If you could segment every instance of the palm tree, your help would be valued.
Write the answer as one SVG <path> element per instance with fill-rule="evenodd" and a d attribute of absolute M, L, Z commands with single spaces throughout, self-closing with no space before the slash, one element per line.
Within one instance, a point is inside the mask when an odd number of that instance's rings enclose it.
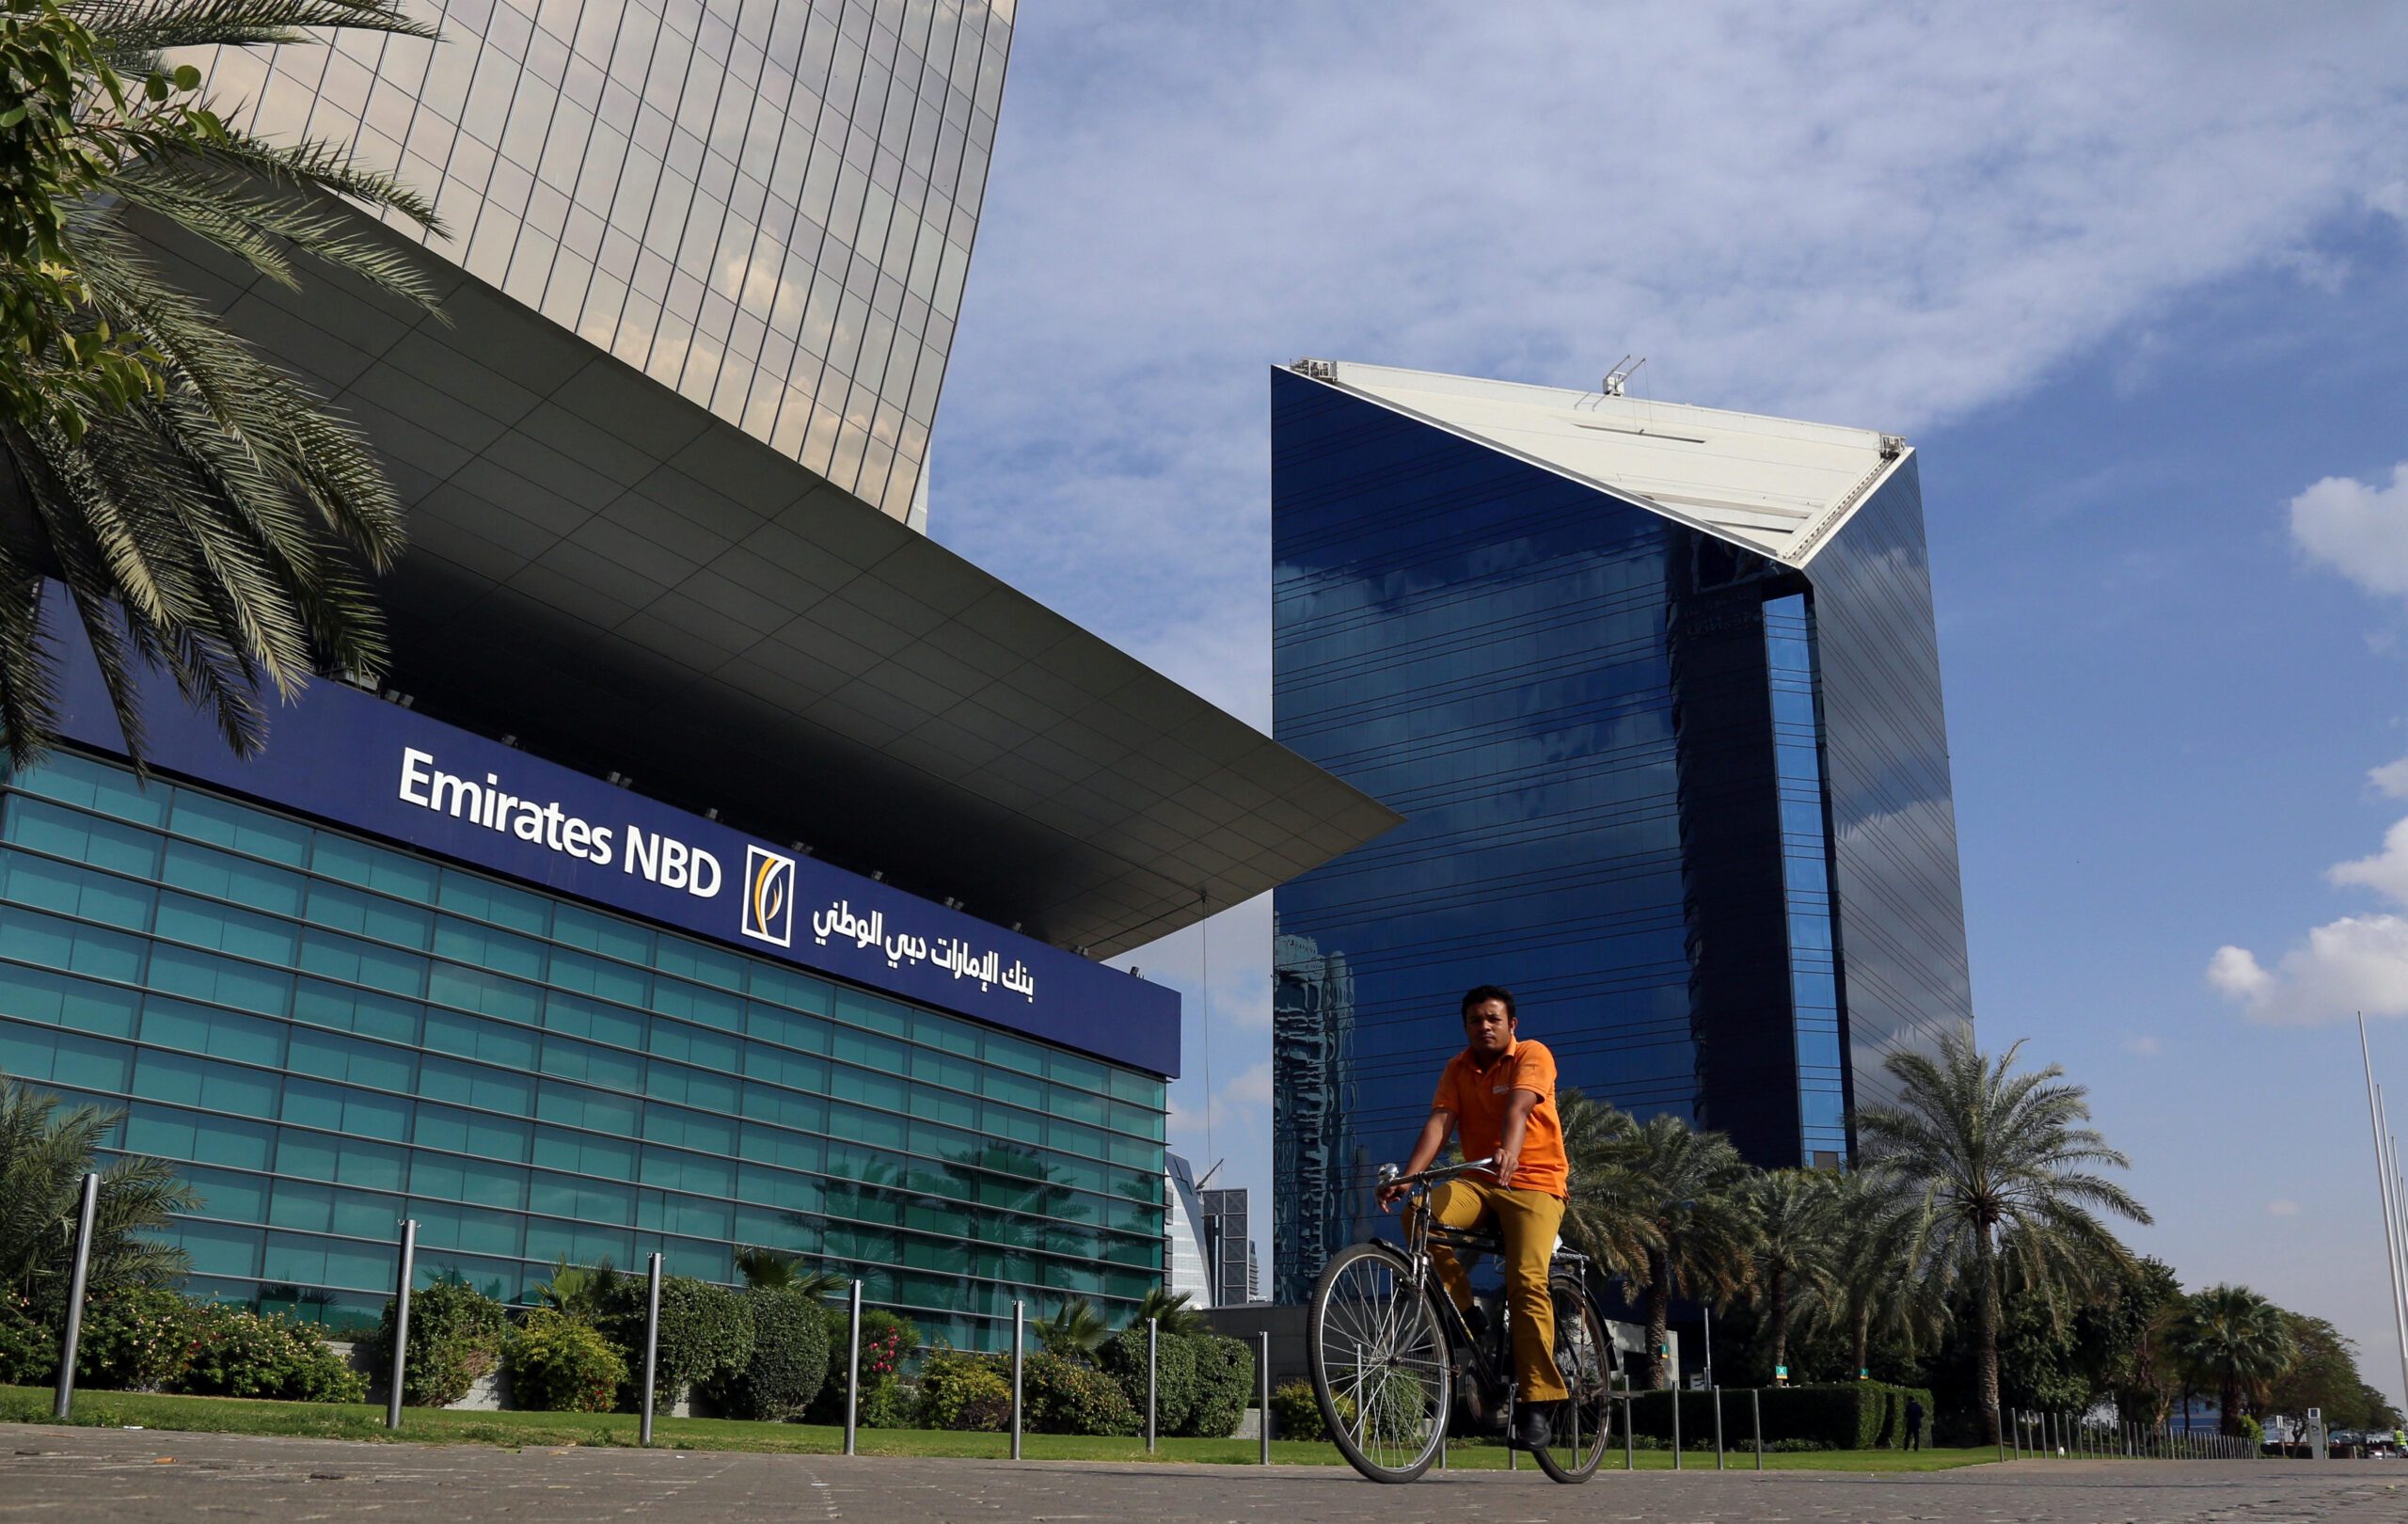
<path fill-rule="evenodd" d="M 1610 1103 L 1594 1100 L 1575 1088 L 1558 1093 L 1558 1110 L 1569 1171 L 1566 1206 L 1560 1230 L 1564 1239 L 1591 1258 L 1602 1273 L 1636 1278 L 1644 1277 L 1648 1252 L 1657 1245 L 1653 1214 L 1639 1208 L 1622 1175 L 1628 1146 L 1638 1127 L 1630 1117 Z"/>
<path fill-rule="evenodd" d="M 2298 1351 L 2284 1312 L 2265 1297 L 2243 1286 L 2221 1283 L 2188 1296 L 2180 1305 L 2170 1329 L 2172 1350 L 2189 1381 L 2215 1385 L 2220 1398 L 2219 1432 L 2228 1437 L 2241 1435 L 2241 1405 L 2245 1397 L 2255 1397 L 2292 1367 Z"/>
<path fill-rule="evenodd" d="M 169 283 L 143 255 L 133 219 L 144 217 L 216 246 L 280 285 L 297 286 L 299 255 L 345 270 L 372 288 L 429 307 L 438 294 L 410 255 L 385 238 L 359 208 L 387 209 L 439 231 L 431 204 L 329 143 L 272 144 L 226 120 L 207 103 L 198 70 L 160 63 L 166 49 L 303 43 L 333 28 L 433 37 L 394 0 L 38 0 L 10 10 L 10 48 L 44 61 L 26 95 L 13 99 L 0 200 L 0 743 L 18 763 L 40 756 L 55 736 L 55 653 L 41 627 L 40 579 L 56 577 L 91 647 L 131 753 L 144 754 L 136 669 L 163 667 L 241 754 L 264 744 L 263 683 L 287 699 L 318 672 L 373 675 L 386 655 L 365 573 L 385 569 L 404 547 L 404 510 L 362 436 L 322 410 L 298 382 L 232 336 L 214 310 Z"/>
<path fill-rule="evenodd" d="M 1766 1310 L 1776 1375 L 1785 1371 L 1791 1320 L 1800 1295 L 1828 1295 L 1834 1286 L 1843 1240 L 1840 1190 L 1833 1177 L 1815 1171 L 1791 1168 L 1767 1171 L 1750 1180 L 1746 1192 L 1756 1230 L 1751 1250 L 1754 1271 L 1754 1301 Z"/>
<path fill-rule="evenodd" d="M 1798 1311 L 1808 1326 L 1844 1330 L 1850 1341 L 1853 1366 L 1860 1373 L 1869 1369 L 1870 1348 L 1876 1331 L 1904 1335 L 1910 1351 L 1939 1333 L 1945 1321 L 1945 1304 L 1929 1294 L 1927 1281 L 1918 1273 L 1912 1256 L 1919 1216 L 1900 1177 L 1891 1170 L 1861 1167 L 1832 1180 L 1839 1233 L 1827 1279 L 1801 1288 Z"/>
<path fill-rule="evenodd" d="M 1062 1305 L 1054 1317 L 1036 1326 L 1036 1333 L 1044 1349 L 1054 1356 L 1084 1361 L 1089 1359 L 1101 1345 L 1111 1330 L 1090 1302 L 1083 1296 L 1072 1296 Z"/>
<path fill-rule="evenodd" d="M 547 1280 L 531 1288 L 531 1298 L 539 1305 L 589 1323 L 606 1315 L 611 1307 L 611 1291 L 620 1276 L 606 1255 L 590 1267 L 572 1265 L 563 1255 L 557 1259 Z"/>
<path fill-rule="evenodd" d="M 846 1278 L 832 1271 L 804 1269 L 800 1255 L 757 1246 L 738 1247 L 734 1257 L 734 1264 L 750 1288 L 760 1291 L 791 1292 L 816 1299 L 825 1299 L 846 1284 Z"/>
<path fill-rule="evenodd" d="M 1756 1232 L 1745 1184 L 1750 1171 L 1728 1138 L 1719 1133 L 1695 1131 L 1678 1117 L 1658 1116 L 1628 1130 L 1599 1162 L 1604 1166 L 1582 1189 L 1595 1193 L 1589 1210 L 1601 1221 L 1617 1225 L 1612 1241 L 1624 1245 L 1612 1261 L 1638 1291 L 1646 1326 L 1651 1386 L 1669 1387 L 1671 1373 L 1659 1352 L 1667 1347 L 1670 1306 L 1675 1295 L 1730 1298 L 1751 1288 L 1755 1277 L 1751 1253 Z"/>
<path fill-rule="evenodd" d="M 2009 1278 L 2056 1301 L 2062 1289 L 2093 1285 L 2103 1272 L 2125 1273 L 2133 1260 L 2098 1215 L 2102 1210 L 2145 1224 L 2151 1218 L 2138 1200 L 2096 1170 L 2130 1163 L 2089 1126 L 2085 1087 L 2064 1083 L 2058 1065 L 2020 1074 L 2012 1072 L 2020 1042 L 1993 1059 L 1977 1052 L 1969 1035 L 1954 1031 L 1942 1039 L 1938 1057 L 1911 1052 L 1893 1053 L 1884 1065 L 1899 1088 L 1897 1103 L 1861 1108 L 1855 1121 L 1868 1162 L 1897 1170 L 1916 1198 L 1914 1260 L 1938 1291 L 1963 1287 L 1974 1310 L 1978 1391 L 1988 1442 L 2000 1439 L 1999 1341 L 2004 1287 Z"/>
<path fill-rule="evenodd" d="M 71 1271 L 82 1177 L 96 1168 L 97 1150 L 124 1114 L 84 1104 L 59 1115 L 59 1102 L 0 1072 L 0 1288 L 25 1296 L 46 1315 L 64 1304 Z M 124 1285 L 163 1285 L 186 1269 L 182 1251 L 143 1235 L 166 1227 L 171 1213 L 197 1209 L 200 1199 L 165 1160 L 119 1155 L 102 1167 L 87 1283 L 93 1292 Z"/>
<path fill-rule="evenodd" d="M 1142 1326 L 1149 1318 L 1157 1321 L 1159 1332 L 1163 1334 L 1199 1334 L 1209 1331 L 1209 1326 L 1201 1310 L 1190 1306 L 1191 1293 L 1171 1294 L 1162 1287 L 1151 1290 L 1140 1300 L 1132 1317 L 1131 1326 Z"/>

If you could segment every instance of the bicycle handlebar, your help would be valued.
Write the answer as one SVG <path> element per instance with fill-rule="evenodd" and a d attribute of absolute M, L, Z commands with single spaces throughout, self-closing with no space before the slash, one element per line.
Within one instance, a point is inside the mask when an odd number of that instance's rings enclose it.
<path fill-rule="evenodd" d="M 1497 1161 L 1494 1155 L 1484 1159 L 1455 1165 L 1435 1167 L 1409 1175 L 1401 1174 L 1393 1164 L 1383 1165 L 1378 1171 L 1377 1188 L 1382 1189 L 1396 1185 L 1412 1186 L 1476 1170 L 1492 1169 Z"/>

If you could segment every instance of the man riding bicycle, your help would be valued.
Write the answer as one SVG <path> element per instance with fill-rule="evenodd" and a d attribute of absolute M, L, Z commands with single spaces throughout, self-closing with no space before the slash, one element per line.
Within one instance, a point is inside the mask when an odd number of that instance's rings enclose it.
<path fill-rule="evenodd" d="M 1544 1043 L 1518 1039 L 1513 997 L 1505 988 L 1484 985 L 1465 992 L 1461 1007 L 1467 1046 L 1449 1061 L 1403 1175 L 1416 1175 L 1432 1165 L 1451 1131 L 1458 1134 L 1465 1159 L 1495 1158 L 1495 1185 L 1465 1177 L 1439 1185 L 1429 1194 L 1427 1208 L 1434 1223 L 1460 1230 L 1491 1223 L 1501 1237 L 1517 1386 L 1516 1446 L 1544 1450 L 1552 1440 L 1546 1409 L 1569 1395 L 1553 1358 L 1554 1310 L 1548 1284 L 1550 1260 L 1565 1206 L 1568 1168 L 1555 1097 L 1556 1063 Z M 1474 1305 L 1467 1273 L 1447 1246 L 1434 1243 L 1428 1252 L 1455 1307 L 1468 1313 Z M 1405 1193 L 1405 1186 L 1392 1183 L 1378 1194 L 1384 1211 Z"/>

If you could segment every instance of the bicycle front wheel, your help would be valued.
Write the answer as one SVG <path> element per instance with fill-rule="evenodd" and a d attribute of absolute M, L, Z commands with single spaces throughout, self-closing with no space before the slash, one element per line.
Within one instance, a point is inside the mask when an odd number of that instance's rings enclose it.
<path fill-rule="evenodd" d="M 1582 1484 L 1596 1471 L 1611 1437 L 1613 1405 L 1611 1383 L 1614 1345 L 1593 1301 L 1576 1281 L 1560 1278 L 1550 1288 L 1555 1310 L 1555 1360 L 1570 1394 L 1568 1400 L 1555 1404 L 1550 1445 L 1532 1453 L 1544 1471 L 1558 1483 Z"/>
<path fill-rule="evenodd" d="M 1358 1472 L 1376 1483 L 1406 1483 L 1418 1478 L 1437 1456 L 1449 1410 L 1451 1374 L 1447 1341 L 1437 1309 L 1427 1287 L 1417 1284 L 1403 1257 L 1384 1246 L 1365 1242 L 1349 1246 L 1330 1261 L 1315 1287 L 1309 1311 L 1308 1340 L 1313 1385 L 1324 1423 L 1338 1447 Z"/>

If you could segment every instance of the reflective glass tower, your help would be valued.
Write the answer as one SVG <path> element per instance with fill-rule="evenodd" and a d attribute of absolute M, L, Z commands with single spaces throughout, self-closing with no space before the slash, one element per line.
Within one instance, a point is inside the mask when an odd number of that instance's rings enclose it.
<path fill-rule="evenodd" d="M 442 30 L 441 41 L 346 34 L 333 46 L 202 50 L 194 57 L 220 103 L 243 103 L 259 131 L 346 145 L 434 199 L 450 237 L 427 239 L 435 252 L 887 513 L 903 518 L 914 503 L 983 195 L 1012 32 L 1013 0 L 410 0 L 406 9 Z"/>
<path fill-rule="evenodd" d="M 1275 1268 L 1281 1300 L 1300 1298 L 1329 1251 L 1360 1232 L 1370 1170 L 1407 1151 L 1445 1058 L 1460 1047 L 1459 993 L 1485 981 L 1516 991 L 1524 1031 L 1555 1050 L 1565 1084 L 1641 1115 L 1667 1112 L 1724 1131 L 1759 1165 L 1832 1164 L 1847 1156 L 1849 1107 L 1887 1092 L 1883 1059 L 1972 1021 L 1945 737 L 1915 456 L 1892 436 L 1608 396 L 1311 360 L 1273 373 L 1275 738 L 1403 814 L 1406 824 L 1276 892 Z"/>

